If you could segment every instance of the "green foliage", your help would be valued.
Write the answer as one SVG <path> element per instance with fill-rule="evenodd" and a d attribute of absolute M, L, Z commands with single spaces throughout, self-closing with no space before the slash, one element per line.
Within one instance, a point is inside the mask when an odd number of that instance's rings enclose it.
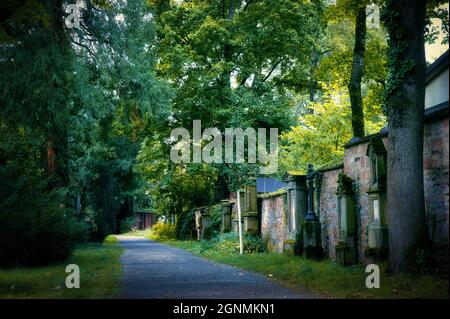
<path fill-rule="evenodd" d="M 37 176 L 23 174 L 19 168 L 18 161 L 13 161 L 6 165 L 0 165 L 0 195 L 2 199 L 0 203 L 0 266 L 35 265 L 41 265 L 62 260 L 69 256 L 77 243 L 82 242 L 86 236 L 86 226 L 78 220 L 74 211 L 64 206 L 65 189 L 60 189 L 49 192 L 45 191 L 46 183 Z"/>
<path fill-rule="evenodd" d="M 120 222 L 120 226 L 119 230 L 121 234 L 124 233 L 126 233 L 132 230 L 136 223 L 136 218 L 132 216 L 133 217 L 129 217 L 121 221 Z"/>
<path fill-rule="evenodd" d="M 211 217 L 211 226 L 215 231 L 220 232 L 222 221 L 222 205 L 220 204 L 216 204 L 218 205 L 214 205 L 209 208 L 209 212 Z"/>
<path fill-rule="evenodd" d="M 195 212 L 191 210 L 191 211 L 184 212 L 179 215 L 176 226 L 177 230 L 177 239 L 180 240 L 191 240 L 196 238 L 197 237 L 197 233 L 195 227 Z"/>
<path fill-rule="evenodd" d="M 152 226 L 153 233 L 157 236 L 162 239 L 176 239 L 176 227 L 175 225 L 161 222 L 159 222 Z"/>
<path fill-rule="evenodd" d="M 259 235 L 251 234 L 245 234 L 244 239 L 244 252 L 249 253 L 258 253 L 265 252 L 266 248 L 265 244 Z"/>
<path fill-rule="evenodd" d="M 351 125 L 351 114 L 350 104 L 346 90 L 336 85 L 328 86 L 324 85 L 325 95 L 323 101 L 309 104 L 314 113 L 302 115 L 298 121 L 298 125 L 291 128 L 291 131 L 282 134 L 281 138 L 283 143 L 280 154 L 280 165 L 285 171 L 306 171 L 308 163 L 314 164 L 317 167 L 332 166 L 341 163 L 344 153 L 344 145 L 349 142 L 352 136 Z M 372 109 L 375 111 L 367 109 L 366 126 L 370 133 L 378 132 L 384 124 L 384 118 L 381 114 L 381 107 Z M 373 113 L 378 114 L 378 118 L 374 116 L 369 115 Z M 373 119 L 377 120 L 372 122 Z"/>
<path fill-rule="evenodd" d="M 239 252 L 239 236 L 235 233 L 231 232 L 229 233 L 217 234 L 216 236 L 210 239 L 206 240 L 202 240 L 200 244 L 200 253 L 218 252 L 222 253 L 231 254 L 235 254 Z M 244 253 L 253 253 L 264 252 L 266 251 L 266 247 L 262 239 L 258 235 L 250 234 L 244 234 L 243 243 L 244 241 Z"/>

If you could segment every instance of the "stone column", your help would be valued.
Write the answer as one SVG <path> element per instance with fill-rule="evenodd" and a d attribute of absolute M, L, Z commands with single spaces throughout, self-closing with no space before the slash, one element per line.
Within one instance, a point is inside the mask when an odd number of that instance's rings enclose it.
<path fill-rule="evenodd" d="M 201 237 L 204 238 L 205 236 L 205 232 L 206 228 L 210 225 L 211 221 L 211 215 L 210 217 L 209 207 L 203 207 L 200 209 L 201 213 L 201 227 L 202 225 L 201 232 Z"/>
<path fill-rule="evenodd" d="M 257 203 L 256 186 L 247 185 L 245 188 L 245 197 L 242 218 L 243 216 L 243 230 L 245 234 L 245 232 L 258 233 L 258 220 Z"/>
<path fill-rule="evenodd" d="M 308 210 L 303 227 L 303 234 L 304 256 L 307 258 L 321 258 L 323 254 L 321 235 L 321 225 L 319 220 L 317 216 L 314 211 L 314 178 L 316 174 L 313 169 L 313 167 L 310 163 L 308 166 L 308 173 L 306 177 L 307 184 L 308 188 Z"/>
<path fill-rule="evenodd" d="M 234 201 L 233 209 L 232 214 L 232 231 L 238 233 L 238 223 L 237 204 L 237 195 L 236 198 Z M 240 194 L 241 210 L 242 213 L 245 208 L 245 192 L 242 190 L 240 190 Z"/>
<path fill-rule="evenodd" d="M 357 252 L 355 239 L 356 231 L 356 226 L 355 205 L 353 195 L 354 195 L 353 186 L 353 182 L 351 178 L 340 172 L 338 179 L 337 197 L 338 203 L 338 225 L 337 225 L 339 237 L 339 242 L 336 246 L 336 259 L 337 263 L 342 265 L 355 264 L 356 262 L 356 252 Z"/>
<path fill-rule="evenodd" d="M 223 200 L 221 201 L 222 209 L 222 217 L 221 232 L 223 233 L 232 231 L 231 230 L 231 203 L 228 201 L 230 200 Z"/>
<path fill-rule="evenodd" d="M 307 197 L 306 176 L 302 175 L 288 175 L 284 179 L 287 183 L 286 189 L 287 193 L 287 200 L 288 226 L 290 234 L 291 235 L 295 236 L 296 233 L 300 231 L 303 222 L 307 213 Z M 290 239 L 294 239 L 294 237 Z"/>
<path fill-rule="evenodd" d="M 195 226 L 197 234 L 197 240 L 201 240 L 202 236 L 201 237 L 202 233 L 201 211 L 197 209 L 196 208 L 194 212 L 195 220 Z"/>

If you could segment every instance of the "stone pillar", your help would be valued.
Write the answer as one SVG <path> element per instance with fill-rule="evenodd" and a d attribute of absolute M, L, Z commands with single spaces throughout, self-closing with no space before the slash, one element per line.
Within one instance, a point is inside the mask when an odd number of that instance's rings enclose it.
<path fill-rule="evenodd" d="M 245 196 L 242 216 L 243 222 L 243 232 L 258 233 L 258 220 L 257 203 L 256 186 L 247 185 L 245 188 Z"/>
<path fill-rule="evenodd" d="M 287 230 L 286 239 L 283 246 L 283 252 L 288 254 L 301 253 L 301 251 L 295 251 L 296 244 L 297 240 L 301 241 L 301 235 L 300 237 L 303 222 L 307 213 L 307 194 L 306 179 L 305 175 L 298 175 L 286 174 L 283 179 L 286 183 L 286 208 Z"/>
<path fill-rule="evenodd" d="M 284 179 L 287 183 L 286 189 L 287 193 L 287 210 L 288 230 L 290 234 L 291 239 L 294 239 L 297 232 L 301 231 L 301 226 L 304 221 L 305 217 L 307 213 L 307 197 L 306 176 L 302 175 L 287 175 Z"/>
<path fill-rule="evenodd" d="M 354 205 L 352 180 L 344 174 L 340 173 L 338 179 L 337 199 L 338 203 L 338 226 L 337 224 L 339 238 L 339 242 L 336 246 L 336 259 L 337 263 L 342 265 L 355 264 L 356 262 L 356 244 L 355 240 L 356 230 L 355 203 Z"/>
<path fill-rule="evenodd" d="M 200 210 L 196 209 L 195 211 L 194 209 L 195 222 L 195 226 L 197 234 L 197 240 L 201 240 L 202 236 L 201 237 L 202 233 L 201 212 Z"/>
<path fill-rule="evenodd" d="M 314 211 L 314 178 L 316 174 L 313 169 L 313 167 L 310 163 L 308 166 L 308 173 L 306 177 L 306 180 L 308 188 L 308 209 L 303 226 L 303 244 L 304 246 L 303 253 L 306 258 L 322 258 L 323 254 L 321 235 L 321 225 L 319 220 L 317 216 Z"/>
<path fill-rule="evenodd" d="M 228 201 L 230 200 L 223 200 L 221 201 L 222 209 L 222 217 L 221 232 L 223 233 L 232 231 L 231 230 L 231 203 Z"/>
<path fill-rule="evenodd" d="M 236 198 L 234 201 L 234 203 L 232 213 L 232 231 L 238 233 L 238 222 L 237 203 L 237 195 Z M 242 190 L 240 190 L 240 195 L 241 209 L 241 213 L 244 214 L 243 212 L 245 208 L 245 192 Z"/>
<path fill-rule="evenodd" d="M 210 225 L 211 221 L 211 215 L 210 217 L 209 207 L 203 207 L 200 209 L 201 213 L 201 238 L 203 239 L 205 236 L 205 232 L 206 228 Z"/>

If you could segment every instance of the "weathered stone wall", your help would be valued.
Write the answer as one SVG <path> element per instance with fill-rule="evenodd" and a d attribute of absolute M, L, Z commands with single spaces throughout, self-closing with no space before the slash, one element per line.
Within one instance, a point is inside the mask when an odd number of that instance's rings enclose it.
<path fill-rule="evenodd" d="M 368 196 L 367 191 L 369 187 L 370 179 L 370 166 L 369 159 L 366 154 L 369 141 L 346 148 L 344 154 L 344 164 L 343 168 L 323 172 L 321 188 L 320 213 L 320 219 L 322 223 L 322 232 L 323 248 L 330 259 L 335 260 L 335 248 L 339 241 L 338 229 L 337 202 L 337 198 L 336 194 L 338 185 L 338 176 L 341 172 L 345 174 L 353 180 L 355 194 L 354 197 L 356 204 L 356 230 L 357 234 L 356 238 L 357 256 L 359 262 L 364 262 L 364 252 L 368 243 L 368 227 L 369 223 L 368 200 Z"/>
<path fill-rule="evenodd" d="M 425 124 L 424 131 L 424 182 L 425 202 L 430 238 L 437 245 L 448 245 L 449 219 L 449 117 L 429 121 Z"/>
<path fill-rule="evenodd" d="M 370 184 L 370 164 L 369 159 L 366 155 L 368 145 L 368 141 L 345 149 L 344 154 L 344 173 L 353 180 L 355 195 L 356 230 L 357 232 L 356 240 L 357 254 L 358 261 L 362 263 L 364 260 L 364 250 L 366 249 L 368 242 L 368 235 L 369 219 L 368 204 L 369 204 L 367 191 L 368 191 Z"/>
<path fill-rule="evenodd" d="M 267 241 L 267 247 L 271 252 L 283 253 L 284 243 L 286 239 L 286 199 L 286 193 L 271 196 L 267 196 L 261 199 L 261 235 L 263 239 Z"/>
<path fill-rule="evenodd" d="M 319 216 L 321 224 L 322 243 L 326 256 L 333 260 L 337 259 L 335 249 L 339 241 L 338 227 L 338 202 L 336 194 L 338 185 L 338 177 L 341 172 L 353 179 L 356 220 L 356 237 L 357 259 L 360 264 L 364 262 L 365 251 L 368 246 L 369 220 L 369 197 L 368 193 L 371 177 L 370 158 L 366 155 L 368 147 L 371 138 L 381 136 L 385 147 L 389 141 L 385 134 L 365 138 L 362 142 L 345 147 L 343 166 L 321 171 L 322 177 L 320 189 Z M 427 219 L 430 237 L 435 244 L 443 246 L 448 245 L 449 218 L 449 117 L 435 119 L 426 121 L 424 128 L 424 174 L 425 200 Z M 291 240 L 287 227 L 287 201 L 286 194 L 277 194 L 260 196 L 261 204 L 261 235 L 268 241 L 269 249 L 274 252 L 283 253 L 285 240 Z"/>
<path fill-rule="evenodd" d="M 337 201 L 336 194 L 338 173 L 342 172 L 354 180 L 355 190 L 357 234 L 358 261 L 362 263 L 364 259 L 364 252 L 368 244 L 369 213 L 368 208 L 368 192 L 370 181 L 370 166 L 369 159 L 366 155 L 369 140 L 345 148 L 343 169 L 336 169 L 323 172 L 320 196 L 320 218 L 322 225 L 322 234 L 323 248 L 330 259 L 335 259 L 335 247 L 339 240 L 337 230 Z M 424 178 L 425 206 L 430 237 L 434 244 L 442 246 L 448 245 L 449 221 L 449 119 L 446 117 L 427 121 L 424 126 Z M 383 141 L 386 147 L 389 139 L 384 137 Z"/>
<path fill-rule="evenodd" d="M 321 224 L 322 244 L 325 254 L 334 260 L 335 258 L 335 247 L 339 240 L 337 226 L 337 204 L 336 193 L 338 177 L 339 173 L 342 172 L 342 168 L 335 169 L 323 172 L 320 194 L 320 208 L 319 217 Z"/>

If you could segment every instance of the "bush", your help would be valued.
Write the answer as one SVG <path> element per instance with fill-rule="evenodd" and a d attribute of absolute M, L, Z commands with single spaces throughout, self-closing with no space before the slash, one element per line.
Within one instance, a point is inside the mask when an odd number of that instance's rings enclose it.
<path fill-rule="evenodd" d="M 202 254 L 207 251 L 217 251 L 234 254 L 239 251 L 239 235 L 233 232 L 218 235 L 210 240 L 201 240 L 200 250 Z M 260 236 L 252 234 L 245 234 L 243 239 L 244 245 L 244 249 L 243 249 L 245 253 L 254 253 L 265 252 L 266 248 L 264 243 Z"/>
<path fill-rule="evenodd" d="M 135 225 L 136 223 L 136 217 L 132 216 L 130 217 L 129 217 L 119 221 L 119 230 L 121 234 L 125 233 L 130 232 Z"/>
<path fill-rule="evenodd" d="M 260 236 L 252 234 L 246 234 L 244 237 L 244 251 L 248 253 L 259 252 L 265 252 L 266 250 L 266 246 Z"/>
<path fill-rule="evenodd" d="M 195 238 L 196 238 L 195 219 L 195 215 L 194 211 L 188 211 L 180 214 L 179 217 L 177 224 L 177 239 L 182 240 L 191 240 Z"/>
<path fill-rule="evenodd" d="M 36 176 L 25 176 L 9 165 L 0 165 L 0 224 L 0 266 L 42 265 L 66 259 L 70 255 L 76 244 L 86 239 L 86 225 L 78 221 L 73 210 L 63 207 L 65 193 L 63 188 L 49 193 L 46 190 L 46 182 Z"/>
<path fill-rule="evenodd" d="M 216 235 L 220 232 L 222 221 L 222 205 L 220 204 L 216 204 L 218 205 L 211 206 L 210 209 L 210 213 L 211 221 L 210 225 L 212 229 L 212 232 Z"/>
<path fill-rule="evenodd" d="M 176 239 L 176 226 L 172 224 L 168 224 L 160 222 L 159 222 L 152 226 L 152 229 L 154 233 L 154 234 L 162 239 Z"/>

